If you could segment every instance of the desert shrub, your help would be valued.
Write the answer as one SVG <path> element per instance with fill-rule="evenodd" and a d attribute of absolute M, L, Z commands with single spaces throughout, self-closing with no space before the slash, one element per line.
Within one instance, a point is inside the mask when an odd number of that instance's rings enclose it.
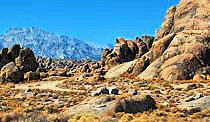
<path fill-rule="evenodd" d="M 82 113 L 84 114 L 79 114 L 74 116 L 71 120 L 71 122 L 100 122 L 100 117 L 96 115 L 92 114 Z"/>
<path fill-rule="evenodd" d="M 60 114 L 62 115 L 57 115 L 53 118 L 50 118 L 51 121 L 56 122 L 69 122 L 70 117 L 65 115 L 64 115 Z"/>
<path fill-rule="evenodd" d="M 36 112 L 31 113 L 27 115 L 20 112 L 21 113 L 15 112 L 7 114 L 2 118 L 2 120 L 4 122 L 48 122 L 48 120 L 46 116 L 43 116 Z"/>
<path fill-rule="evenodd" d="M 120 122 L 129 122 L 135 119 L 135 117 L 131 114 L 125 114 L 121 117 Z"/>
<path fill-rule="evenodd" d="M 38 112 L 34 112 L 32 113 L 27 116 L 25 120 L 27 121 L 25 122 L 48 122 L 48 120 L 46 116 L 40 115 Z"/>

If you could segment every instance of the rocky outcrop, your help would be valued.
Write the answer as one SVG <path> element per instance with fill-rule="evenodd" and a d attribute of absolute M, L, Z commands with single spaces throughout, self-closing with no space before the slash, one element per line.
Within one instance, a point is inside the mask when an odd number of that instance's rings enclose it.
<path fill-rule="evenodd" d="M 160 28 L 156 33 L 155 39 L 150 49 L 151 42 L 143 41 L 146 44 L 140 44 L 138 40 L 136 45 L 144 45 L 136 47 L 144 47 L 144 48 L 139 49 L 137 57 L 138 59 L 133 67 L 128 68 L 132 70 L 123 70 L 126 71 L 120 74 L 128 73 L 132 76 L 137 76 L 141 79 L 146 79 L 161 78 L 165 80 L 177 80 L 192 79 L 195 74 L 202 69 L 210 65 L 209 59 L 210 61 L 210 22 L 209 24 L 210 18 L 210 7 L 209 9 L 210 1 L 208 0 L 201 0 L 203 1 L 195 0 L 181 0 L 179 5 L 175 7 L 171 7 L 167 12 L 166 16 Z M 150 40 L 145 37 L 141 40 Z M 150 50 L 146 51 L 145 46 Z M 116 69 L 115 67 L 112 69 Z"/>
<path fill-rule="evenodd" d="M 137 50 L 137 46 L 131 41 L 127 40 L 122 39 L 124 38 L 120 38 L 116 40 L 116 44 L 112 52 L 108 55 L 107 55 L 106 59 L 105 64 L 108 68 L 111 67 L 115 66 L 124 62 L 130 61 L 134 59 L 135 58 L 135 54 Z"/>
<path fill-rule="evenodd" d="M 104 66 L 108 69 L 109 69 L 117 65 L 134 60 L 135 58 L 139 58 L 149 51 L 149 49 L 151 46 L 153 42 L 154 38 L 149 36 L 143 36 L 141 40 L 138 36 L 134 41 L 130 40 L 126 40 L 122 38 L 120 38 L 116 39 L 116 44 L 113 50 L 105 49 L 103 53 L 102 52 L 102 57 L 101 62 L 102 60 L 102 66 Z"/>
<path fill-rule="evenodd" d="M 16 83 L 20 82 L 24 80 L 24 73 L 28 72 L 29 71 L 36 71 L 38 67 L 38 62 L 37 64 L 36 59 L 34 55 L 33 51 L 27 48 L 21 48 L 20 45 L 15 45 L 11 47 L 13 48 L 7 49 L 9 48 L 3 48 L 1 53 L 0 56 L 0 62 L 1 74 L 0 76 L 1 82 L 12 82 Z"/>

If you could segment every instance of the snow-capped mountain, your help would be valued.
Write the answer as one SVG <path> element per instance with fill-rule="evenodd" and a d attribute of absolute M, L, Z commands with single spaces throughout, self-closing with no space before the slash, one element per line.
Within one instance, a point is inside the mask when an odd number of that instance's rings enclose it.
<path fill-rule="evenodd" d="M 13 28 L 9 29 L 6 33 L 0 36 L 0 48 L 5 47 L 10 47 L 15 44 L 19 44 L 24 47 L 30 48 L 34 51 L 35 55 L 40 56 L 56 58 L 67 59 L 76 59 L 74 60 L 86 59 L 99 60 L 101 56 L 102 48 L 98 48 L 91 46 L 88 44 L 82 41 L 77 39 L 59 35 L 47 32 L 36 27 L 32 27 L 30 28 Z"/>

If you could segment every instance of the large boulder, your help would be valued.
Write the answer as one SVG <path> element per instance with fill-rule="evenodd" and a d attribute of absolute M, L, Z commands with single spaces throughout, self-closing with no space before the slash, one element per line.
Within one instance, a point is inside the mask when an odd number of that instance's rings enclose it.
<path fill-rule="evenodd" d="M 40 73 L 38 72 L 34 72 L 30 71 L 24 74 L 24 79 L 28 81 L 33 80 L 39 80 L 40 78 Z"/>
<path fill-rule="evenodd" d="M 32 50 L 28 48 L 24 48 L 26 49 L 21 49 L 20 52 L 19 56 L 15 59 L 15 62 L 18 67 L 22 67 L 20 68 L 25 72 L 32 71 L 36 71 L 39 65 L 38 64 L 36 61 L 36 59 Z"/>
<path fill-rule="evenodd" d="M 9 63 L 9 59 L 7 54 L 8 52 L 8 48 L 3 48 L 0 55 L 0 68 L 2 68 L 5 64 Z"/>
<path fill-rule="evenodd" d="M 128 70 L 131 70 L 135 64 L 137 60 L 137 59 L 129 62 L 126 62 L 122 64 L 116 66 L 112 68 L 106 73 L 105 78 L 112 78 L 122 76 L 125 74 L 127 74 L 125 73 L 130 71 Z"/>
<path fill-rule="evenodd" d="M 179 107 L 180 109 L 188 111 L 191 115 L 192 114 L 196 112 L 199 112 L 206 109 L 210 109 L 210 96 L 206 96 L 202 97 L 204 96 L 200 96 L 196 98 L 191 98 L 191 100 L 188 100 L 181 103 L 181 105 L 179 105 Z"/>
<path fill-rule="evenodd" d="M 149 95 L 143 95 L 141 96 L 135 96 L 123 99 L 117 102 L 113 109 L 114 109 L 115 112 L 119 112 L 132 113 L 134 114 L 139 112 L 143 112 L 152 109 L 150 110 L 155 109 L 156 109 L 156 103 L 154 99 Z"/>
<path fill-rule="evenodd" d="M 7 64 L 3 67 L 2 67 L 0 75 L 0 81 L 3 82 L 12 82 L 17 83 L 24 80 L 24 73 L 16 66 L 14 62 L 11 62 Z"/>
<path fill-rule="evenodd" d="M 106 95 L 104 96 L 97 96 L 89 98 L 85 100 L 79 104 L 70 108 L 66 112 L 66 114 L 75 115 L 73 114 L 84 113 L 91 113 L 99 115 L 103 115 L 105 112 L 110 111 L 114 112 L 115 113 L 120 112 L 131 113 L 135 113 L 142 112 L 154 109 L 156 109 L 156 103 L 154 99 L 149 95 L 132 96 L 127 98 L 120 99 L 116 99 L 116 97 L 112 95 Z"/>
<path fill-rule="evenodd" d="M 20 45 L 16 44 L 17 45 L 13 45 L 12 48 L 10 48 L 7 54 L 10 61 L 11 63 L 11 61 L 15 62 L 15 57 L 16 59 L 19 55 L 20 51 L 20 48 L 21 50 Z"/>
<path fill-rule="evenodd" d="M 153 43 L 152 48 L 151 50 L 153 55 L 153 60 L 152 58 L 153 61 L 160 57 L 168 47 L 175 35 L 176 34 L 172 33 L 170 34 L 169 34 L 165 36 L 159 40 Z"/>

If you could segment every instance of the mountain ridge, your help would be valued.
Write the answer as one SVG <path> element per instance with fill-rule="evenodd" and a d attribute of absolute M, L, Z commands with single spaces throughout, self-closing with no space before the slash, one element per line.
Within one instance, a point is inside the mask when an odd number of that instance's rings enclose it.
<path fill-rule="evenodd" d="M 94 47 L 83 41 L 78 39 L 56 34 L 49 32 L 48 32 L 37 27 L 24 28 L 14 27 L 16 28 L 11 28 L 4 33 L 4 34 L 0 35 L 0 40 L 1 40 L 0 44 L 0 48 L 9 47 L 10 47 L 15 44 L 20 44 L 21 46 L 33 49 L 36 56 L 51 57 L 53 58 L 70 59 L 78 60 L 85 59 L 99 60 L 101 56 L 102 48 L 98 48 Z"/>

